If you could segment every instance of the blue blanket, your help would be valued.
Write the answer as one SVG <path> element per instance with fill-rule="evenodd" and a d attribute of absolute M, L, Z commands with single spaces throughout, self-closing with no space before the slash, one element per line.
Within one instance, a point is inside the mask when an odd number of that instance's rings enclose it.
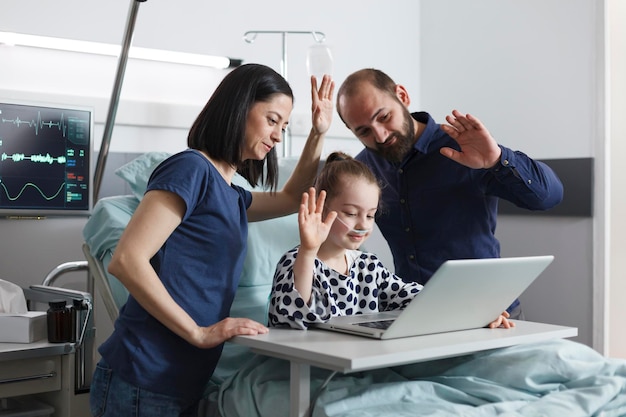
<path fill-rule="evenodd" d="M 554 340 L 541 343 L 521 345 L 481 352 L 465 356 L 378 370 L 345 375 L 335 375 L 318 397 L 313 412 L 314 417 L 422 416 L 437 417 L 449 416 L 482 417 L 500 416 L 515 417 L 545 416 L 562 417 L 594 416 L 601 417 L 626 416 L 626 360 L 608 359 L 586 346 L 569 340 Z M 289 411 L 289 362 L 257 355 L 223 383 L 214 397 L 223 417 L 246 416 L 287 416 Z M 311 399 L 330 374 L 329 371 L 311 368 Z"/>

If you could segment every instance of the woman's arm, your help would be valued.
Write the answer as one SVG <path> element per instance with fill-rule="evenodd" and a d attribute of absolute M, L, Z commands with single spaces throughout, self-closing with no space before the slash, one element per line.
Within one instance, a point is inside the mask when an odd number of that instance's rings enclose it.
<path fill-rule="evenodd" d="M 312 128 L 295 169 L 281 190 L 275 193 L 263 192 L 253 192 L 252 202 L 247 211 L 249 221 L 257 221 L 286 215 L 297 212 L 301 196 L 313 183 L 318 170 L 320 158 L 323 146 L 323 139 L 331 124 L 333 107 L 334 82 L 329 75 L 325 75 L 318 91 L 316 78 L 311 76 L 312 116 Z"/>
<path fill-rule="evenodd" d="M 151 259 L 182 220 L 186 207 L 182 198 L 168 191 L 154 190 L 146 193 L 121 237 L 108 268 L 109 272 L 118 278 L 145 310 L 173 332 L 195 346 L 207 348 L 215 346 L 238 334 L 256 334 L 266 332 L 266 327 L 249 319 L 237 319 L 229 318 L 209 327 L 200 327 L 171 297 L 150 263 Z"/>

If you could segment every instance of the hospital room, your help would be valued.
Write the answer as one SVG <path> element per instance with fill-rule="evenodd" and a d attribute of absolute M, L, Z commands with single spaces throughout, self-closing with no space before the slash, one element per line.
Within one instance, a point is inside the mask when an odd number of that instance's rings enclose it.
<path fill-rule="evenodd" d="M 381 341 L 317 330 L 270 329 L 268 335 L 240 336 L 227 342 L 200 402 L 189 416 L 364 416 L 368 415 L 471 416 L 530 416 L 542 409 L 549 416 L 626 416 L 626 334 L 620 319 L 626 315 L 626 239 L 626 168 L 619 157 L 626 152 L 626 28 L 626 5 L 619 0 L 531 0 L 522 2 L 445 0 L 321 1 L 309 4 L 285 0 L 214 2 L 191 0 L 181 2 L 118 0 L 111 2 L 3 0 L 0 15 L 0 288 L 0 416 L 90 416 L 90 389 L 101 346 L 114 332 L 114 324 L 129 292 L 106 271 L 117 242 L 142 198 L 151 173 L 165 158 L 186 150 L 189 132 L 203 108 L 225 77 L 252 63 L 271 69 L 287 81 L 293 93 L 293 106 L 283 136 L 276 146 L 279 191 L 308 147 L 314 98 L 332 104 L 332 120 L 323 138 L 321 161 L 338 150 L 354 157 L 365 148 L 336 112 L 338 89 L 350 74 L 365 68 L 379 69 L 409 93 L 408 112 L 426 112 L 440 125 L 455 111 L 478 118 L 501 147 L 521 152 L 553 170 L 564 187 L 562 201 L 548 210 L 526 210 L 499 198 L 495 234 L 502 258 L 553 256 L 552 260 L 518 296 L 524 315 L 514 328 L 497 330 L 483 345 L 473 336 L 461 343 L 441 338 L 434 349 L 416 348 L 423 336 Z M 246 254 L 230 314 L 266 323 L 272 277 L 281 256 L 300 243 L 297 213 L 249 224 Z M 63 299 L 72 315 L 72 336 L 51 342 L 51 305 Z M 363 247 L 393 273 L 396 262 L 382 233 L 375 224 Z M 64 137 L 66 129 L 78 154 L 50 155 L 37 139 L 56 129 Z M 62 174 L 56 185 L 38 188 L 42 163 Z M 261 190 L 236 174 L 232 182 L 246 190 Z M 38 316 L 8 309 L 13 298 Z M 25 147 L 15 140 L 18 131 L 32 140 Z M 66 203 L 52 205 L 53 195 L 63 194 Z M 329 76 L 335 87 L 321 96 Z M 153 415 L 174 415 L 156 407 Z M 365 353 L 386 350 L 374 359 Z M 23 341 L 16 332 L 28 326 Z M 547 370 L 564 367 L 557 377 Z M 311 75 L 320 91 L 312 92 Z"/>

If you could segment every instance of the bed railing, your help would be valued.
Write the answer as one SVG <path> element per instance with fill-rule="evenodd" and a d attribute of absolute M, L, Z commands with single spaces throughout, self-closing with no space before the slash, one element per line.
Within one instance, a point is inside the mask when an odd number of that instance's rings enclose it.
<path fill-rule="evenodd" d="M 87 261 L 74 261 L 64 263 L 57 266 L 47 274 L 43 281 L 42 285 L 33 285 L 23 290 L 30 309 L 31 303 L 47 303 L 53 300 L 62 299 L 71 304 L 79 306 L 76 312 L 77 322 L 78 322 L 76 340 L 67 344 L 68 353 L 74 352 L 75 360 L 74 390 L 76 394 L 88 392 L 91 384 L 92 375 L 95 363 L 95 330 L 93 308 L 93 277 L 88 272 L 87 277 L 87 292 L 58 287 L 53 285 L 61 275 L 75 271 L 89 271 Z"/>

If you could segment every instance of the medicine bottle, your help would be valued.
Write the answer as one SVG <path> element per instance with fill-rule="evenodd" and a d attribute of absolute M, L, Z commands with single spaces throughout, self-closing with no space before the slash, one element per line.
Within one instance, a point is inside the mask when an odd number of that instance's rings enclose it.
<path fill-rule="evenodd" d="M 47 311 L 47 319 L 48 341 L 51 343 L 63 343 L 71 341 L 73 332 L 72 319 L 72 313 L 71 309 L 67 308 L 65 300 L 54 300 L 49 302 L 49 308 Z"/>

